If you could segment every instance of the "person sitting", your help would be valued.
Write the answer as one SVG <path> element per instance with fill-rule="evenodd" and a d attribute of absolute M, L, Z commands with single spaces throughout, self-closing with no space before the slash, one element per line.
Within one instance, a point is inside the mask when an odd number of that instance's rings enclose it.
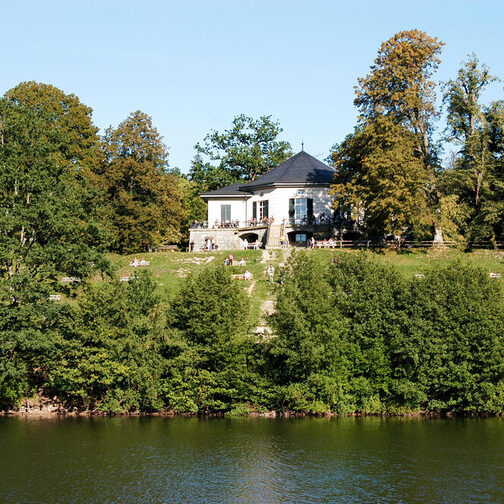
<path fill-rule="evenodd" d="M 240 258 L 240 260 L 238 264 L 240 265 L 238 266 L 245 266 L 246 264 L 245 260 L 242 258 Z"/>
<path fill-rule="evenodd" d="M 244 280 L 252 280 L 253 276 L 252 273 L 247 270 L 246 270 L 244 274 Z"/>

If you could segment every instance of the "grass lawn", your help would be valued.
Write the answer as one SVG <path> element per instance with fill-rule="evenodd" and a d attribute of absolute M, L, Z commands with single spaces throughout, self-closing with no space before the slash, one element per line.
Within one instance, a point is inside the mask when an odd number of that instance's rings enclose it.
<path fill-rule="evenodd" d="M 229 256 L 230 251 L 215 251 L 211 252 L 171 252 L 141 253 L 123 256 L 115 254 L 110 254 L 110 259 L 117 269 L 116 277 L 131 277 L 140 269 L 147 268 L 150 272 L 160 291 L 170 296 L 176 295 L 184 278 L 192 273 L 200 270 L 209 264 L 224 263 L 225 258 Z M 263 300 L 273 297 L 274 289 L 267 279 L 266 270 L 270 262 L 274 264 L 277 272 L 281 263 L 285 262 L 284 251 L 280 250 L 269 251 L 255 250 L 233 251 L 234 264 L 229 270 L 234 274 L 241 274 L 248 270 L 253 274 L 253 281 L 236 280 L 242 284 L 244 289 L 250 297 L 251 309 L 251 321 L 252 325 L 258 325 L 260 316 L 260 307 Z M 135 259 L 143 259 L 150 262 L 149 266 L 140 266 L 136 268 L 128 265 Z M 241 258 L 245 260 L 246 266 L 237 266 Z"/>
<path fill-rule="evenodd" d="M 468 253 L 462 252 L 457 249 L 450 249 L 426 249 L 398 252 L 385 250 L 381 251 L 361 250 L 345 250 L 341 251 L 332 249 L 315 249 L 309 253 L 318 254 L 329 261 L 335 254 L 346 254 L 350 253 L 357 254 L 362 253 L 379 262 L 397 267 L 399 271 L 407 275 L 423 273 L 435 264 L 439 263 L 448 262 L 459 259 L 465 262 L 471 262 L 479 265 L 489 272 L 495 272 L 504 274 L 504 251 L 498 250 L 480 250 Z"/>
<path fill-rule="evenodd" d="M 214 251 L 189 253 L 185 252 L 170 252 L 142 253 L 123 256 L 111 254 L 110 259 L 117 268 L 117 277 L 133 276 L 136 270 L 147 268 L 151 273 L 161 292 L 175 296 L 184 278 L 209 264 L 224 263 L 225 258 L 229 256 L 229 251 Z M 435 264 L 459 259 L 472 262 L 481 266 L 489 272 L 501 273 L 504 278 L 504 252 L 495 250 L 483 250 L 467 253 L 454 249 L 437 250 L 431 249 L 426 250 L 397 252 L 393 251 L 370 251 L 323 249 L 305 251 L 315 255 L 328 262 L 336 255 L 362 253 L 379 262 L 396 266 L 400 272 L 406 275 L 422 274 Z M 266 269 L 271 261 L 278 273 L 280 263 L 286 263 L 288 250 L 246 250 L 248 251 L 232 251 L 236 264 L 242 257 L 246 262 L 246 266 L 233 265 L 230 269 L 234 274 L 243 273 L 248 269 L 253 275 L 253 281 L 238 280 L 250 297 L 251 306 L 250 321 L 253 326 L 259 325 L 261 304 L 264 300 L 274 298 L 274 287 L 267 280 Z M 128 265 L 135 258 L 150 261 L 149 266 L 135 268 Z"/>

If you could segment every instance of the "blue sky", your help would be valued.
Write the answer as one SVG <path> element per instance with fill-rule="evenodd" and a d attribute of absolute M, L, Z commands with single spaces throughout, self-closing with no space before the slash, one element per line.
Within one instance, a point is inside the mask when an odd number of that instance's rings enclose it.
<path fill-rule="evenodd" d="M 223 130 L 229 127 L 233 117 L 241 113 L 255 117 L 270 115 L 283 126 L 282 139 L 289 141 L 297 153 L 304 139 L 305 150 L 323 160 L 332 145 L 351 132 L 356 121 L 353 90 L 358 78 L 367 74 L 381 42 L 401 30 L 418 28 L 446 43 L 441 57 L 443 61 L 435 77 L 436 81 L 452 79 L 466 55 L 473 52 L 499 77 L 504 77 L 503 38 L 504 1 L 389 1 L 385 0 L 321 1 L 274 0 L 194 1 L 102 1 L 0 0 L 3 21 L 0 36 L 2 59 L 1 94 L 26 79 L 49 83 L 77 96 L 93 110 L 93 122 L 102 130 L 110 125 L 116 126 L 137 108 L 149 114 L 170 149 L 170 165 L 187 172 L 194 153 L 193 146 L 212 129 Z M 494 83 L 483 98 L 488 101 L 504 97 L 502 83 Z"/>

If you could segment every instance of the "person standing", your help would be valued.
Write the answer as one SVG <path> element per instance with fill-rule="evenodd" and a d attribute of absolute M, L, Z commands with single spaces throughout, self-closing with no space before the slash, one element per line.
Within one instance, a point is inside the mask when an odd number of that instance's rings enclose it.
<path fill-rule="evenodd" d="M 275 270 L 274 266 L 271 263 L 268 267 L 267 272 L 269 278 L 269 282 L 272 283 L 273 283 Z"/>
<path fill-rule="evenodd" d="M 234 259 L 232 254 L 230 252 L 229 256 L 228 263 L 231 267 L 233 264 L 233 259 Z"/>

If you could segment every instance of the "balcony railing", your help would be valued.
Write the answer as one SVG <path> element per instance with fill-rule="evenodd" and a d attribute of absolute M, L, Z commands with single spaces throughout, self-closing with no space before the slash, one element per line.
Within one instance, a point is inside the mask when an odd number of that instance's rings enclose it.
<path fill-rule="evenodd" d="M 243 221 L 237 220 L 216 220 L 210 223 L 206 221 L 201 222 L 197 221 L 193 221 L 190 226 L 191 229 L 234 229 L 260 227 L 271 225 L 275 221 L 273 217 L 260 219 L 252 219 Z M 352 221 L 339 219 L 336 220 L 332 217 L 323 213 L 316 216 L 312 216 L 310 220 L 306 215 L 300 218 L 292 218 L 286 219 L 276 223 L 284 226 L 338 226 L 346 224 Z"/>
<path fill-rule="evenodd" d="M 263 227 L 271 224 L 274 220 L 266 218 L 262 220 L 252 219 L 244 221 L 234 220 L 217 220 L 212 223 L 209 223 L 206 221 L 201 222 L 197 221 L 193 221 L 190 226 L 190 229 L 234 229 L 256 227 Z"/>

